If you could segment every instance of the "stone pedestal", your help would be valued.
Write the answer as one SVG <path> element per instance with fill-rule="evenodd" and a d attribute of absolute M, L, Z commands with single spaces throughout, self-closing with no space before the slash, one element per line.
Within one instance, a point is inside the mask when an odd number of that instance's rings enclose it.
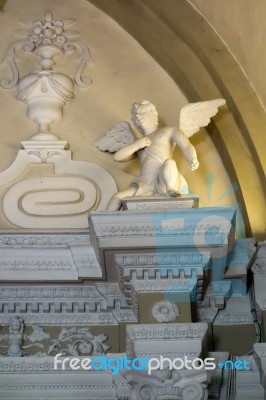
<path fill-rule="evenodd" d="M 185 195 L 183 194 L 179 197 L 174 197 L 158 196 L 160 195 L 154 196 L 128 197 L 123 199 L 122 204 L 123 210 L 136 211 L 147 210 L 145 211 L 160 210 L 171 210 L 187 208 L 198 208 L 199 202 L 199 197 L 196 195 Z"/>

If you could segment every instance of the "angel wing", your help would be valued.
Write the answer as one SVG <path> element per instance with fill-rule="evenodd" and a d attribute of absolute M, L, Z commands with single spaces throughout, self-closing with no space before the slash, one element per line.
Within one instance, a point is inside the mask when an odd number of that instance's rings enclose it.
<path fill-rule="evenodd" d="M 210 118 L 217 114 L 218 108 L 227 102 L 223 99 L 217 99 L 215 100 L 198 102 L 189 104 L 181 108 L 179 120 L 179 129 L 184 133 L 187 138 L 191 137 L 195 133 L 199 131 L 201 127 L 207 126 L 210 122 Z"/>
<path fill-rule="evenodd" d="M 100 138 L 94 142 L 94 145 L 102 151 L 108 151 L 112 153 L 115 152 L 123 147 L 132 143 L 135 141 L 135 137 L 129 123 L 125 121 L 123 121 L 117 124 L 104 135 Z"/>
<path fill-rule="evenodd" d="M 45 332 L 44 332 L 43 328 L 36 324 L 33 324 L 32 327 L 32 333 L 31 335 L 27 335 L 27 339 L 33 342 L 40 341 L 47 338 L 50 338 L 50 335 Z"/>

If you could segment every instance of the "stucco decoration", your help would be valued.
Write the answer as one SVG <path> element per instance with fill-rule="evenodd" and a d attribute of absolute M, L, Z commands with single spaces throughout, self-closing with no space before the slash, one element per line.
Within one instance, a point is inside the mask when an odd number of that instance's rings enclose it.
<path fill-rule="evenodd" d="M 150 324 L 128 325 L 126 329 L 127 335 L 127 355 L 132 358 L 146 355 L 157 358 L 165 357 L 169 360 L 173 360 L 178 357 L 182 360 L 186 358 L 191 360 L 198 357 L 206 347 L 207 324 L 197 323 L 191 323 L 173 324 Z M 170 370 L 166 367 L 162 371 L 159 367 L 154 369 L 150 375 L 145 371 L 124 371 L 124 375 L 131 386 L 131 399 L 137 400 L 142 399 L 152 399 L 157 400 L 167 398 L 173 399 L 194 400 L 208 400 L 207 380 L 208 382 L 207 372 L 204 368 L 200 370 L 190 370 L 183 368 Z"/>
<path fill-rule="evenodd" d="M 181 108 L 179 120 L 179 129 L 172 127 L 168 127 L 158 128 L 158 113 L 154 105 L 147 100 L 143 100 L 138 103 L 134 103 L 131 109 L 131 115 L 134 125 L 138 132 L 138 136 L 135 136 L 129 123 L 123 121 L 119 123 L 94 143 L 102 151 L 107 151 L 115 153 L 114 158 L 118 162 L 130 161 L 137 153 L 141 166 L 141 170 L 139 176 L 131 183 L 130 187 L 119 192 L 114 196 L 108 205 L 107 209 L 112 210 L 119 210 L 123 199 L 130 196 L 164 195 L 170 197 L 178 197 L 183 193 L 188 193 L 188 187 L 184 178 L 179 172 L 173 157 L 173 152 L 176 145 L 181 149 L 184 157 L 189 163 L 192 171 L 196 170 L 199 166 L 196 150 L 189 140 L 191 136 L 210 123 L 210 118 L 218 113 L 218 108 L 226 103 L 224 99 L 218 99 L 210 101 L 191 103 Z M 143 137 L 138 137 L 140 133 Z"/>
<path fill-rule="evenodd" d="M 117 190 L 116 183 L 110 174 L 104 169 L 96 164 L 80 161 L 72 161 L 71 156 L 71 151 L 65 149 L 67 143 L 62 141 L 35 141 L 23 142 L 24 148 L 18 152 L 17 158 L 11 166 L 0 174 L 0 188 L 6 188 L 2 201 L 4 214 L 13 226 L 25 228 L 88 228 L 88 213 L 92 210 L 104 210 L 110 199 Z M 50 174 L 46 176 L 46 172 L 36 177 L 27 177 L 27 172 L 30 167 L 41 167 L 45 165 L 51 167 Z M 18 180 L 24 174 L 26 175 L 24 179 Z"/>
<path fill-rule="evenodd" d="M 50 346 L 48 350 L 48 355 L 55 354 L 59 352 L 63 355 L 81 356 L 90 355 L 101 355 L 106 353 L 111 347 L 103 343 L 103 342 L 107 340 L 107 336 L 103 334 L 99 334 L 95 336 L 86 328 L 78 328 L 78 329 L 74 327 L 69 329 L 63 328 L 57 339 L 52 340 L 52 344 Z M 66 344 L 64 348 L 64 341 Z"/>
<path fill-rule="evenodd" d="M 23 20 L 22 23 L 29 29 L 17 31 L 16 34 L 26 38 L 14 43 L 9 47 L 4 63 L 9 65 L 12 72 L 12 78 L 0 80 L 0 86 L 5 89 L 12 88 L 18 85 L 18 91 L 17 100 L 25 102 L 27 109 L 27 116 L 38 125 L 37 133 L 32 136 L 30 140 L 21 142 L 23 150 L 19 150 L 16 160 L 8 169 L 0 174 L 0 189 L 4 194 L 2 199 L 4 215 L 13 226 L 25 228 L 88 228 L 87 214 L 92 210 L 104 210 L 110 199 L 117 190 L 116 184 L 111 175 L 101 167 L 91 163 L 71 160 L 71 153 L 67 148 L 68 144 L 50 131 L 50 124 L 62 118 L 64 104 L 74 98 L 75 86 L 84 87 L 89 86 L 91 82 L 90 77 L 81 77 L 86 64 L 91 64 L 92 60 L 88 48 L 82 43 L 73 39 L 80 32 L 68 30 L 68 26 L 74 23 L 75 19 L 55 20 L 51 12 L 47 11 L 42 20 L 35 21 Z M 40 70 L 20 79 L 16 61 L 16 51 L 20 46 L 26 52 L 31 52 L 39 58 Z M 79 66 L 74 79 L 61 72 L 56 72 L 51 69 L 55 66 L 54 57 L 64 55 L 77 49 L 79 56 Z M 42 171 L 37 164 L 47 164 L 51 167 L 48 175 L 46 170 L 36 175 L 36 169 Z M 29 168 L 35 168 L 35 173 L 28 174 Z"/>
<path fill-rule="evenodd" d="M 208 400 L 207 379 L 207 375 L 205 371 L 200 373 L 193 373 L 186 371 L 164 370 L 162 371 L 157 371 L 151 375 L 149 375 L 139 372 L 130 372 L 126 374 L 127 379 L 131 386 L 130 396 L 132 400 L 143 400 L 148 399 L 157 400 L 161 399 L 204 400 Z"/>
<path fill-rule="evenodd" d="M 92 63 L 92 59 L 88 49 L 83 43 L 72 39 L 68 39 L 79 35 L 79 31 L 68 30 L 65 28 L 74 23 L 76 19 L 69 19 L 62 21 L 54 19 L 51 11 L 47 11 L 42 20 L 36 21 L 25 20 L 21 21 L 29 30 L 20 30 L 16 32 L 17 35 L 26 37 L 25 39 L 14 43 L 9 47 L 3 64 L 9 64 L 12 74 L 12 79 L 1 79 L 0 84 L 1 88 L 14 88 L 18 83 L 18 100 L 26 103 L 28 117 L 38 124 L 38 133 L 31 139 L 38 140 L 56 140 L 59 138 L 54 134 L 50 132 L 50 124 L 56 121 L 62 117 L 63 107 L 66 101 L 71 101 L 74 97 L 75 83 L 82 87 L 90 85 L 91 81 L 89 77 L 82 78 L 82 73 L 87 63 Z M 80 63 L 76 73 L 75 82 L 68 76 L 60 72 L 59 73 L 52 71 L 55 56 L 61 56 L 68 52 L 72 52 L 77 49 L 81 52 L 79 59 Z M 26 52 L 32 52 L 40 59 L 40 63 L 41 70 L 31 74 L 20 80 L 18 69 L 16 63 L 16 51 L 20 46 Z"/>
<path fill-rule="evenodd" d="M 4 335 L 0 335 L 0 341 L 8 342 L 5 344 L 0 344 L 0 348 L 5 348 L 8 350 L 0 355 L 4 356 L 15 357 L 21 357 L 28 354 L 23 350 L 34 347 L 38 349 L 43 348 L 43 344 L 38 343 L 44 339 L 50 338 L 50 335 L 44 332 L 43 329 L 39 325 L 35 324 L 32 325 L 32 335 L 27 335 L 24 333 L 25 323 L 21 317 L 17 316 L 12 316 L 9 323 L 9 333 Z M 27 344 L 28 345 L 23 344 L 24 340 L 27 340 L 33 343 Z"/>
<path fill-rule="evenodd" d="M 178 306 L 174 303 L 173 302 L 164 300 L 165 301 L 157 302 L 155 303 L 152 309 L 152 314 L 154 317 L 158 322 L 171 322 L 175 321 L 178 316 L 180 315 L 180 311 Z"/>

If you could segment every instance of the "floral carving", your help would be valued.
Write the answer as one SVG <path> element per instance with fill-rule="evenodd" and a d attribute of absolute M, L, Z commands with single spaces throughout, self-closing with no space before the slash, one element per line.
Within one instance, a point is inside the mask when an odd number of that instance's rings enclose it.
<path fill-rule="evenodd" d="M 76 50 L 80 53 L 79 60 L 79 65 L 76 72 L 75 81 L 78 86 L 86 86 L 90 85 L 91 81 L 90 77 L 82 77 L 83 71 L 87 64 L 94 64 L 87 46 L 80 42 L 73 39 L 77 36 L 79 36 L 79 32 L 75 30 L 67 30 L 66 27 L 74 23 L 75 19 L 71 18 L 62 21 L 54 19 L 51 11 L 47 11 L 44 15 L 43 19 L 38 21 L 24 20 L 20 22 L 29 30 L 20 30 L 16 31 L 16 35 L 24 38 L 11 44 L 3 61 L 2 64 L 6 64 L 10 67 L 12 74 L 12 79 L 1 79 L 0 86 L 7 89 L 15 87 L 19 81 L 19 75 L 16 62 L 17 60 L 16 52 L 18 48 L 22 47 L 23 51 L 28 52 L 32 52 L 41 57 L 40 64 L 43 70 L 51 70 L 54 64 L 53 57 L 56 55 L 61 55 L 72 52 Z"/>
<path fill-rule="evenodd" d="M 57 339 L 53 340 L 51 345 L 48 350 L 48 356 L 55 351 L 59 351 L 64 355 L 80 356 L 89 355 L 101 355 L 111 348 L 102 342 L 107 341 L 107 337 L 103 334 L 99 334 L 95 336 L 86 328 L 80 328 L 78 329 L 74 327 L 69 329 L 63 328 Z M 62 347 L 64 342 L 71 342 L 66 344 L 66 347 Z"/>
<path fill-rule="evenodd" d="M 163 300 L 165 301 L 156 302 L 153 307 L 152 310 L 152 314 L 157 321 L 160 322 L 172 322 L 176 320 L 176 319 L 180 314 L 179 307 L 174 303 L 169 301 Z"/>
<path fill-rule="evenodd" d="M 29 38 L 34 44 L 35 48 L 42 44 L 54 44 L 60 46 L 66 41 L 65 34 L 69 33 L 64 31 L 65 25 L 71 24 L 76 21 L 72 19 L 63 21 L 56 20 L 58 21 L 53 20 L 53 14 L 49 11 L 44 14 L 44 19 L 40 21 L 35 21 L 31 23 L 33 28 L 31 34 Z M 19 32 L 23 33 L 22 31 Z"/>

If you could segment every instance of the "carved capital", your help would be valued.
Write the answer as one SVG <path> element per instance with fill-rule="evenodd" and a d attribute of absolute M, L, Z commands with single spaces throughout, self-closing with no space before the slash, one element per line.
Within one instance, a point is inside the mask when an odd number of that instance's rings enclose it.
<path fill-rule="evenodd" d="M 183 388 L 182 395 L 182 400 L 204 400 L 208 398 L 208 393 L 206 389 L 198 382 L 193 382 L 192 380 L 192 382 L 188 384 Z"/>

